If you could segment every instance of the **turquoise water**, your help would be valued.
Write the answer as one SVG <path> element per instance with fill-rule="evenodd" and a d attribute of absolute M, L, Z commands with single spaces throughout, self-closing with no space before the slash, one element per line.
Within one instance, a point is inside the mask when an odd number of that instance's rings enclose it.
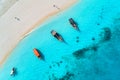
<path fill-rule="evenodd" d="M 41 25 L 34 31 L 29 35 L 23 39 L 13 51 L 9 57 L 0 69 L 0 80 L 119 80 L 120 78 L 120 68 L 119 70 L 120 64 L 120 48 L 119 50 L 120 44 L 119 42 L 120 38 L 120 9 L 119 4 L 120 6 L 120 1 L 118 0 L 82 0 L 77 3 L 65 11 L 60 13 L 55 16 L 51 18 Z M 64 42 L 60 42 L 53 37 L 49 32 L 53 29 L 60 33 L 63 37 L 65 41 L 65 44 Z M 44 60 L 39 60 L 33 53 L 33 48 L 36 48 L 40 50 L 44 56 Z M 68 21 L 71 17 L 76 21 L 79 27 L 80 31 L 77 31 L 72 28 Z M 11 76 L 9 75 L 12 67 L 16 67 L 16 74 L 15 76 Z"/>

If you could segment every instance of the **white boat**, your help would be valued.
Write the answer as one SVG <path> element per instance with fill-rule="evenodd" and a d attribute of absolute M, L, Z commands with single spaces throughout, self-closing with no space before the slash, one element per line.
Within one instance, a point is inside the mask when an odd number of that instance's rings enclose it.
<path fill-rule="evenodd" d="M 15 68 L 13 67 L 10 73 L 11 76 L 14 76 L 15 74 Z"/>

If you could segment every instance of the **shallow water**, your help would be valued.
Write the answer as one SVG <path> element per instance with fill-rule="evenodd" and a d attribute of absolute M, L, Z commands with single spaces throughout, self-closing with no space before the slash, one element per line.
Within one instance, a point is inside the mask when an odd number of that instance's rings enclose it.
<path fill-rule="evenodd" d="M 23 39 L 13 51 L 11 55 L 0 69 L 0 80 L 119 80 L 120 70 L 119 68 L 120 64 L 120 48 L 119 50 L 120 45 L 119 41 L 120 39 L 119 34 L 120 36 L 120 1 L 118 0 L 82 0 L 65 11 L 58 14 L 47 21 L 41 25 L 34 31 L 29 35 Z M 60 33 L 63 37 L 65 41 L 66 42 L 61 42 L 54 38 L 50 33 L 51 30 L 55 30 Z M 79 27 L 80 31 L 77 31 L 73 29 L 69 23 L 68 19 L 72 17 L 75 20 Z M 33 53 L 33 48 L 35 48 L 39 49 L 42 53 L 44 57 L 44 60 L 39 60 Z M 16 75 L 14 76 L 10 76 L 9 74 L 12 67 L 16 67 Z"/>

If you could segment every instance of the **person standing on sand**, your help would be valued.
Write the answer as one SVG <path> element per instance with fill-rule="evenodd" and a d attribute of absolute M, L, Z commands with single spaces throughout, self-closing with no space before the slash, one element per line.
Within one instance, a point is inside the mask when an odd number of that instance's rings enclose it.
<path fill-rule="evenodd" d="M 20 21 L 20 18 L 16 17 L 13 17 L 18 21 Z"/>

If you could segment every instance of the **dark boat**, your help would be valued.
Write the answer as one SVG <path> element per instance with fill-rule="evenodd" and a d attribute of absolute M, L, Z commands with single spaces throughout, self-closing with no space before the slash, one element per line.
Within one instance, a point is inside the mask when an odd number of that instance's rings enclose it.
<path fill-rule="evenodd" d="M 54 37 L 60 41 L 64 41 L 61 35 L 54 30 L 52 30 L 51 33 Z"/>
<path fill-rule="evenodd" d="M 42 59 L 41 53 L 35 48 L 34 47 L 33 51 L 36 56 L 41 59 Z"/>
<path fill-rule="evenodd" d="M 71 25 L 72 25 L 74 29 L 79 30 L 77 25 L 75 21 L 74 22 L 73 18 L 70 18 L 69 21 Z"/>
<path fill-rule="evenodd" d="M 15 74 L 15 68 L 13 67 L 10 73 L 11 76 L 14 76 Z"/>

